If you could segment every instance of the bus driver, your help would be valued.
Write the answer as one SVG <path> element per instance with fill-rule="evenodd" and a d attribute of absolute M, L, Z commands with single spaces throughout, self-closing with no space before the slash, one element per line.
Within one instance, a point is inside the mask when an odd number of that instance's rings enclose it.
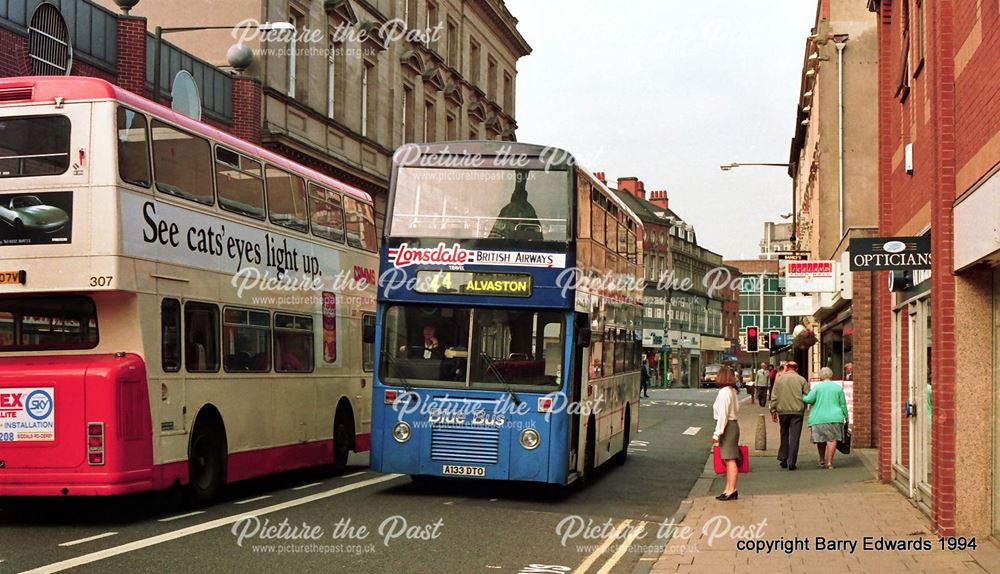
<path fill-rule="evenodd" d="M 399 348 L 400 354 L 406 354 L 407 358 L 412 359 L 422 359 L 444 360 L 444 348 L 436 336 L 436 327 L 432 325 L 425 325 L 423 328 L 423 345 L 409 346 L 409 352 L 407 352 L 408 347 L 404 345 Z"/>

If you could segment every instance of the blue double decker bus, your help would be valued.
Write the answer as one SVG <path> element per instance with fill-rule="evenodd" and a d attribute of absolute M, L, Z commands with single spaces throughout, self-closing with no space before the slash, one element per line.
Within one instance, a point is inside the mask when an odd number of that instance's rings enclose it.
<path fill-rule="evenodd" d="M 619 198 L 563 150 L 509 142 L 452 142 L 400 148 L 395 154 L 380 267 L 376 335 L 371 460 L 373 470 L 423 476 L 452 476 L 565 484 L 587 478 L 597 466 L 611 459 L 623 463 L 638 426 L 641 335 L 642 230 L 640 221 Z"/>

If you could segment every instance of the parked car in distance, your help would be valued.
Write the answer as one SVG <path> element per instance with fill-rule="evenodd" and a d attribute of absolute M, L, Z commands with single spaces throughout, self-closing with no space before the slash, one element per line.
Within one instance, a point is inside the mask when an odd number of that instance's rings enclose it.
<path fill-rule="evenodd" d="M 715 363 L 713 364 L 706 365 L 704 373 L 702 377 L 702 387 L 716 386 L 716 381 L 718 373 L 722 366 L 723 365 Z"/>

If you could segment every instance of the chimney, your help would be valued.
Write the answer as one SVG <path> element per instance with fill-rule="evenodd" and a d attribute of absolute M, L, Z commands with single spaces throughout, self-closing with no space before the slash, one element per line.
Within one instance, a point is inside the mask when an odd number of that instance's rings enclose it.
<path fill-rule="evenodd" d="M 595 178 L 599 180 L 601 183 L 606 185 L 607 183 L 605 172 L 594 172 L 593 174 Z"/>
<path fill-rule="evenodd" d="M 644 186 L 644 181 L 638 181 L 637 189 L 635 194 L 637 198 L 645 200 L 646 196 Z"/>
<path fill-rule="evenodd" d="M 669 210 L 669 205 L 668 194 L 666 190 L 661 190 L 659 191 L 652 191 L 650 195 L 649 201 L 665 210 Z"/>
<path fill-rule="evenodd" d="M 617 187 L 619 191 L 626 192 L 632 195 L 636 195 L 639 183 L 636 177 L 620 177 L 617 181 Z"/>

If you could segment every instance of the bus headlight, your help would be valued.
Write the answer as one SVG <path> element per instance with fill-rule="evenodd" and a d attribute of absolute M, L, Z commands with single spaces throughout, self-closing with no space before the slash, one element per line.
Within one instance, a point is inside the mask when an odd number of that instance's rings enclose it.
<path fill-rule="evenodd" d="M 398 422 L 393 428 L 392 433 L 393 439 L 400 443 L 406 443 L 411 437 L 411 427 L 405 422 Z"/>
<path fill-rule="evenodd" d="M 540 435 L 535 429 L 527 428 L 522 431 L 520 435 L 520 445 L 527 450 L 532 450 L 538 447 L 540 443 Z"/>

